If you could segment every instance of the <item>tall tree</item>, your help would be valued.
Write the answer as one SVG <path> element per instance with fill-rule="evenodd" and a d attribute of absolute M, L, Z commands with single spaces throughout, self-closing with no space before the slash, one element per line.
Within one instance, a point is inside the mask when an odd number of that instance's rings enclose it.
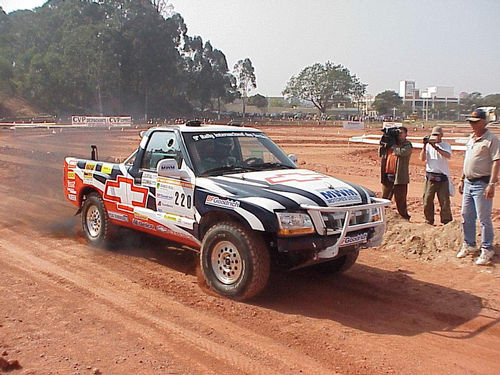
<path fill-rule="evenodd" d="M 352 97 L 360 98 L 365 94 L 366 86 L 356 76 L 351 74 L 349 70 L 341 65 L 337 65 L 328 61 L 324 65 L 319 63 L 306 67 L 296 76 L 291 77 L 282 93 L 288 98 L 292 98 L 309 101 L 319 110 L 323 113 L 334 104 L 348 101 Z"/>
<path fill-rule="evenodd" d="M 483 103 L 483 98 L 480 92 L 473 92 L 471 93 L 466 95 L 460 99 L 460 111 L 463 113 L 470 113 L 476 108 L 482 105 Z"/>
<path fill-rule="evenodd" d="M 237 83 L 237 88 L 241 95 L 243 104 L 243 117 L 245 117 L 246 109 L 246 102 L 249 92 L 257 87 L 256 82 L 255 71 L 251 61 L 248 57 L 243 60 L 239 60 L 235 65 L 234 70 Z"/>
<path fill-rule="evenodd" d="M 375 100 L 374 98 L 373 106 L 378 113 L 382 115 L 389 114 L 393 113 L 394 109 L 399 107 L 402 103 L 402 99 L 395 91 L 387 90 L 376 95 Z"/>

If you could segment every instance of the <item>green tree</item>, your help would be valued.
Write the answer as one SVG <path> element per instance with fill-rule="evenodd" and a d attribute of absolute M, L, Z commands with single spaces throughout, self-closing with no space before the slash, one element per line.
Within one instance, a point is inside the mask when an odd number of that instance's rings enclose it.
<path fill-rule="evenodd" d="M 240 93 L 242 98 L 243 108 L 243 117 L 245 117 L 246 107 L 246 103 L 249 91 L 257 87 L 256 82 L 255 71 L 251 61 L 248 57 L 243 60 L 239 60 L 235 65 L 234 70 L 237 83 L 237 88 Z"/>
<path fill-rule="evenodd" d="M 324 64 L 317 63 L 311 66 L 305 68 L 296 76 L 291 77 L 282 93 L 289 98 L 299 99 L 309 101 L 319 110 L 323 113 L 334 104 L 348 101 L 352 98 L 361 98 L 364 94 L 366 89 L 366 85 L 360 82 L 356 76 L 351 74 L 347 68 L 328 61 Z"/>
<path fill-rule="evenodd" d="M 461 113 L 465 113 L 469 114 L 470 113 L 476 108 L 482 105 L 483 103 L 483 99 L 481 93 L 477 92 L 473 92 L 471 93 L 466 95 L 460 99 L 460 109 Z"/>
<path fill-rule="evenodd" d="M 261 109 L 266 108 L 268 105 L 268 101 L 266 97 L 260 94 L 257 94 L 248 98 L 248 103 L 249 105 L 253 105 Z"/>
<path fill-rule="evenodd" d="M 375 100 L 374 98 L 373 106 L 377 112 L 381 115 L 392 114 L 394 110 L 394 108 L 398 108 L 402 103 L 402 99 L 395 91 L 387 90 L 376 95 Z"/>

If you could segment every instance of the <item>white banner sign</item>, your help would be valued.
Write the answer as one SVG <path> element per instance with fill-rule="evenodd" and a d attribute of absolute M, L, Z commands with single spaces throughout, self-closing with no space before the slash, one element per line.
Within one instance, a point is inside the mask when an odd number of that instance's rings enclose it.
<path fill-rule="evenodd" d="M 105 117 L 93 116 L 72 116 L 72 125 L 85 125 L 93 127 L 116 126 L 131 126 L 131 116 L 109 116 Z"/>
<path fill-rule="evenodd" d="M 343 121 L 343 128 L 352 130 L 353 129 L 364 129 L 364 122 L 348 121 Z"/>

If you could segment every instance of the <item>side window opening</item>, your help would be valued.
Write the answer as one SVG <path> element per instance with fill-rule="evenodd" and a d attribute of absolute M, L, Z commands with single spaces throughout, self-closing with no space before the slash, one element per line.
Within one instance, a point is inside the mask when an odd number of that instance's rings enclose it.
<path fill-rule="evenodd" d="M 175 158 L 177 161 L 181 154 L 180 148 L 177 140 L 173 132 L 157 131 L 152 134 L 148 143 L 141 163 L 141 169 L 152 170 L 156 171 L 158 162 L 166 158 Z"/>

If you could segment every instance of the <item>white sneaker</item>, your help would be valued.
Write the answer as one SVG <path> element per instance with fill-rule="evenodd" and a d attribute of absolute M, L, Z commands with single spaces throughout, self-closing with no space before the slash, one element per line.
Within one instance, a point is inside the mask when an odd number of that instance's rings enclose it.
<path fill-rule="evenodd" d="M 483 248 L 482 247 L 480 256 L 476 259 L 475 264 L 478 265 L 486 265 L 491 259 L 495 254 L 495 251 L 493 250 L 485 249 Z"/>
<path fill-rule="evenodd" d="M 470 246 L 466 243 L 464 242 L 461 249 L 456 255 L 457 258 L 463 258 L 467 256 L 468 255 L 473 254 L 476 250 L 476 248 L 472 246 Z"/>

